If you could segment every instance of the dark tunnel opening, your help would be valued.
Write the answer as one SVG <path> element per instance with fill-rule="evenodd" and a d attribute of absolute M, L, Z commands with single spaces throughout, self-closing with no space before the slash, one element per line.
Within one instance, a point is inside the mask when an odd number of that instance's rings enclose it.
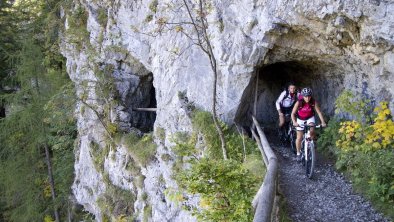
<path fill-rule="evenodd" d="M 131 115 L 130 122 L 130 126 L 139 130 L 145 133 L 153 131 L 154 125 L 156 118 L 156 112 L 152 111 L 136 110 L 139 108 L 157 108 L 156 95 L 156 91 L 153 85 L 153 74 L 149 73 L 148 75 L 139 76 L 138 84 L 133 91 L 127 95 L 126 100 L 126 106 L 128 107 L 129 111 L 128 111 Z"/>
<path fill-rule="evenodd" d="M 279 62 L 267 65 L 258 69 L 256 76 L 252 77 L 249 85 L 245 91 L 240 105 L 235 118 L 235 122 L 239 125 L 248 128 L 252 125 L 251 116 L 254 112 L 254 107 L 255 93 L 257 92 L 256 118 L 265 126 L 272 126 L 277 123 L 278 115 L 275 105 L 276 100 L 282 91 L 284 90 L 289 82 L 295 83 L 299 92 L 304 87 L 312 87 L 314 98 L 321 103 L 322 110 L 326 117 L 334 114 L 334 102 L 338 94 L 343 88 L 343 73 L 333 65 L 322 62 L 308 61 L 289 61 L 285 62 Z M 256 81 L 257 83 L 257 91 L 256 90 Z"/>

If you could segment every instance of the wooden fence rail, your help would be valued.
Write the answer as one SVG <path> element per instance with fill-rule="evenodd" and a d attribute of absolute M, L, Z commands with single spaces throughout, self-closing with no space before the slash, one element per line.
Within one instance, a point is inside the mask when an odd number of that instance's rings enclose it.
<path fill-rule="evenodd" d="M 255 213 L 253 222 L 267 222 L 275 220 L 276 216 L 275 214 L 277 206 L 275 206 L 276 201 L 275 198 L 276 198 L 278 171 L 278 161 L 274 153 L 271 148 L 265 135 L 258 122 L 254 116 L 252 116 L 253 122 L 257 130 L 258 136 L 252 127 L 252 133 L 259 147 L 262 154 L 263 159 L 266 166 L 267 170 L 263 183 L 255 196 L 252 203 L 255 210 Z"/>

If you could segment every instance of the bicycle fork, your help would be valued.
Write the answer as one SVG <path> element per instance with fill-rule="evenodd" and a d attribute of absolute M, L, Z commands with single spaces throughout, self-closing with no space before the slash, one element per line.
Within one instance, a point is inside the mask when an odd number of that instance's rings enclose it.
<path fill-rule="evenodd" d="M 305 161 L 307 161 L 309 157 L 308 156 L 308 146 L 310 142 L 311 138 L 310 137 L 310 132 L 308 131 L 305 136 L 305 138 L 303 142 L 304 142 L 304 157 Z"/>
<path fill-rule="evenodd" d="M 310 142 L 308 139 L 305 141 L 304 150 L 304 157 L 305 161 L 308 161 L 309 155 L 308 157 L 308 152 L 310 144 Z"/>

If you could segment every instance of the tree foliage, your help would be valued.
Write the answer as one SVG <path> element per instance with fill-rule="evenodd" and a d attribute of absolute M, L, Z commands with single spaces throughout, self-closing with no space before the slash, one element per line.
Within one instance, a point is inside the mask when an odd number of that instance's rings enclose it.
<path fill-rule="evenodd" d="M 264 167 L 256 145 L 250 138 L 243 138 L 234 130 L 221 123 L 228 147 L 229 160 L 222 159 L 221 147 L 221 143 L 219 139 L 216 135 L 216 129 L 213 122 L 211 114 L 207 112 L 195 111 L 192 118 L 194 131 L 191 135 L 184 133 L 177 133 L 174 139 L 176 144 L 174 150 L 178 156 L 175 166 L 175 178 L 182 189 L 181 192 L 199 196 L 199 206 L 189 206 L 187 203 L 187 195 L 169 190 L 167 192 L 168 197 L 176 202 L 182 203 L 185 208 L 190 211 L 197 217 L 199 221 L 251 221 L 253 218 L 253 212 L 251 202 L 259 187 L 264 175 Z M 183 164 L 188 166 L 186 170 L 182 168 Z M 242 147 L 245 142 L 245 148 Z"/>
<path fill-rule="evenodd" d="M 60 7 L 63 1 L 59 0 L 22 0 L 18 1 L 2 1 L 0 5 L 0 47 L 1 62 L 0 79 L 1 89 L 12 88 L 10 92 L 1 91 L 0 96 L 3 106 L 7 107 L 7 116 L 0 120 L 0 192 L 5 195 L 0 196 L 0 214 L 4 221 L 41 221 L 55 220 L 55 212 L 59 212 L 62 218 L 66 216 L 70 192 L 70 187 L 73 177 L 73 146 L 76 135 L 76 129 L 72 111 L 74 104 L 74 90 L 66 73 L 64 59 L 60 54 L 58 48 L 58 35 L 61 28 Z"/>

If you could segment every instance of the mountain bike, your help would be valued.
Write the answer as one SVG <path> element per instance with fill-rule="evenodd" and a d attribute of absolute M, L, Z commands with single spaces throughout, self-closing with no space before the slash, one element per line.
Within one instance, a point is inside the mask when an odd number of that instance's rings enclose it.
<path fill-rule="evenodd" d="M 286 114 L 285 117 L 285 122 L 284 126 L 278 129 L 278 132 L 281 143 L 284 146 L 288 145 L 288 142 L 290 146 L 290 150 L 295 154 L 296 154 L 296 147 L 295 143 L 296 139 L 296 133 L 295 128 L 292 123 L 291 118 L 291 114 Z"/>
<path fill-rule="evenodd" d="M 313 126 L 307 125 L 306 122 L 302 125 L 299 127 L 303 128 L 304 134 L 303 134 L 301 150 L 301 161 L 305 168 L 306 175 L 308 178 L 312 178 L 315 166 L 316 159 L 315 146 L 314 142 L 310 135 L 310 127 L 319 128 L 323 127 L 321 125 Z"/>

